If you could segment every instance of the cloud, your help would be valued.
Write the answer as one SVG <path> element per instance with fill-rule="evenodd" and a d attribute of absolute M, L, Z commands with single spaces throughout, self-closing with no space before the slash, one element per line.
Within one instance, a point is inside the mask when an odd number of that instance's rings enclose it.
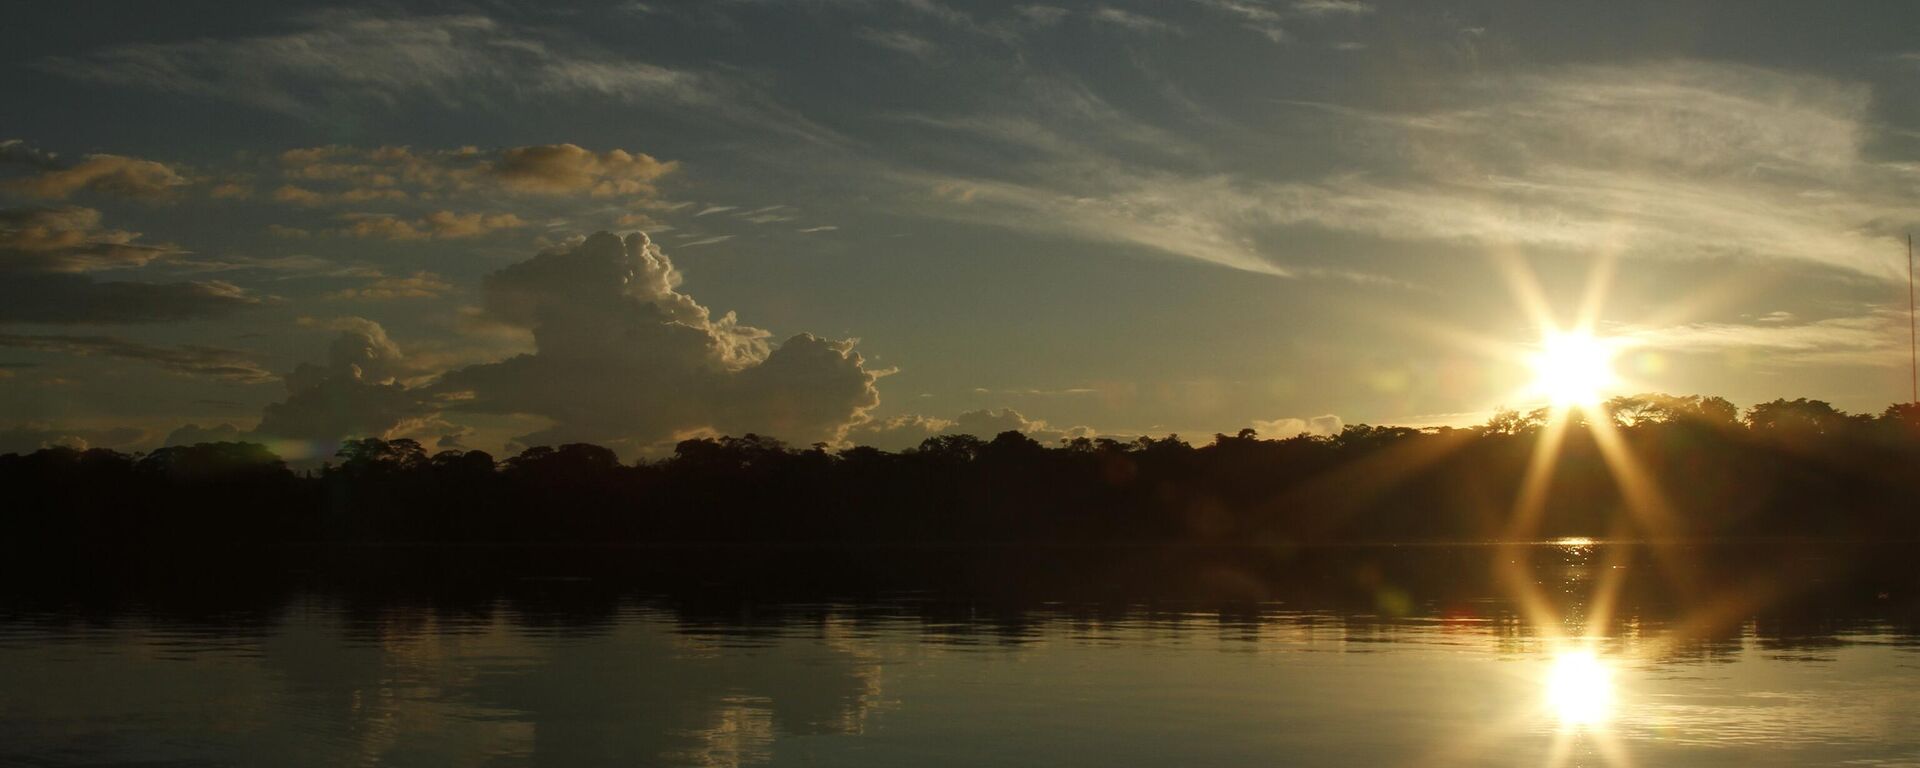
<path fill-rule="evenodd" d="M 1372 5 L 1358 0 L 1298 0 L 1291 5 L 1294 11 L 1302 15 L 1313 17 L 1336 15 L 1363 15 L 1372 13 L 1375 9 Z"/>
<path fill-rule="evenodd" d="M 141 266 L 182 252 L 170 246 L 140 244 L 137 233 L 102 228 L 99 212 L 87 207 L 0 209 L 0 322 L 67 323 L 145 323 L 219 316 L 260 301 L 241 288 L 225 281 L 159 283 L 128 281 L 100 281 L 82 273 Z"/>
<path fill-rule="evenodd" d="M 1198 162 L 1151 164 L 1151 128 L 1092 99 L 1040 126 L 978 118 L 921 121 L 1018 148 L 1035 159 L 1019 165 L 976 164 L 973 176 L 895 171 L 891 178 L 923 189 L 921 211 L 934 216 L 1124 244 L 1276 276 L 1309 273 L 1292 262 L 1313 256 L 1287 247 L 1285 233 L 1309 227 L 1406 242 L 1537 248 L 1550 252 L 1591 253 L 1597 249 L 1632 258 L 1754 258 L 1810 262 L 1887 279 L 1903 278 L 1896 262 L 1877 255 L 1898 251 L 1898 232 L 1920 221 L 1911 205 L 1912 179 L 1898 168 L 1866 159 L 1871 93 L 1864 85 L 1736 65 L 1681 61 L 1619 66 L 1579 66 L 1496 80 L 1468 80 L 1436 87 L 1446 108 L 1393 112 L 1297 102 L 1289 106 L 1318 112 L 1355 147 L 1335 172 L 1313 179 L 1277 180 Z M 1080 126 L 1077 141 L 1055 141 L 1062 128 Z"/>
<path fill-rule="evenodd" d="M 1613 335 L 1627 339 L 1632 346 L 1673 353 L 1721 352 L 1735 350 L 1767 350 L 1766 362 L 1778 365 L 1818 366 L 1857 365 L 1880 367 L 1906 366 L 1908 318 L 1904 310 L 1883 309 L 1865 315 L 1834 317 L 1798 323 L 1789 313 L 1768 313 L 1749 323 L 1705 322 L 1658 328 L 1624 328 Z"/>
<path fill-rule="evenodd" d="M 637 451 L 690 434 L 755 432 L 797 442 L 838 441 L 879 402 L 874 383 L 880 373 L 866 368 L 852 341 L 834 341 L 802 333 L 773 346 L 768 332 L 741 324 L 731 312 L 718 317 L 677 288 L 682 278 L 665 253 L 642 233 L 620 238 L 603 232 L 573 246 L 549 250 L 489 275 L 484 282 L 485 311 L 492 320 L 532 331 L 536 352 L 448 372 L 436 389 L 460 411 L 545 416 L 553 426 L 517 439 L 526 445 L 586 441 Z"/>
<path fill-rule="evenodd" d="M 65 272 L 69 273 L 142 266 L 158 258 L 181 252 L 172 246 L 137 244 L 140 233 L 102 228 L 100 211 L 84 207 L 68 206 L 56 208 L 30 208 L 0 209 L 0 271 Z"/>
<path fill-rule="evenodd" d="M 420 219 L 410 220 L 387 214 L 365 213 L 351 213 L 340 216 L 350 224 L 336 233 L 346 236 L 394 240 L 453 239 L 473 237 L 496 231 L 524 227 L 526 222 L 513 214 L 456 213 L 444 210 L 430 213 Z"/>
<path fill-rule="evenodd" d="M 64 324 L 122 324 L 164 322 L 220 317 L 261 302 L 240 286 L 223 281 L 154 283 L 127 281 L 97 281 L 83 275 L 20 273 L 0 273 L 0 322 Z"/>
<path fill-rule="evenodd" d="M 1140 14 L 1111 7 L 1102 7 L 1092 13 L 1091 17 L 1096 21 L 1120 27 L 1133 32 L 1153 34 L 1181 34 L 1181 29 L 1167 22 Z"/>
<path fill-rule="evenodd" d="M 1344 428 L 1343 420 L 1337 415 L 1328 414 L 1309 418 L 1283 418 L 1271 420 L 1255 420 L 1250 424 L 1260 436 L 1269 439 L 1284 439 L 1304 434 L 1316 436 L 1330 436 L 1339 434 Z"/>
<path fill-rule="evenodd" d="M 277 378 L 240 351 L 200 345 L 155 345 L 111 336 L 81 336 L 0 334 L 0 346 L 84 357 L 98 356 L 145 362 L 177 374 L 240 383 L 262 383 Z"/>
<path fill-rule="evenodd" d="M 944 435 L 970 435 L 988 440 L 1005 431 L 1020 432 L 1041 443 L 1052 445 L 1078 437 L 1093 437 L 1097 433 L 1089 427 L 1054 428 L 1045 421 L 1028 418 L 1017 410 L 1007 408 L 966 411 L 951 420 L 916 414 L 903 415 L 863 425 L 848 436 L 850 442 L 888 450 L 900 450 L 917 446 L 927 438 Z"/>
<path fill-rule="evenodd" d="M 724 71 L 697 71 L 654 64 L 629 56 L 632 46 L 607 50 L 584 36 L 568 34 L 553 26 L 519 27 L 481 15 L 392 15 L 354 10 L 330 10 L 296 17 L 297 29 L 283 34 L 113 46 L 71 56 L 45 57 L 28 66 L 85 83 L 117 86 L 240 104 L 333 126 L 345 115 L 404 115 L 432 109 L 499 113 L 512 107 L 543 108 L 558 104 L 619 102 L 648 111 L 656 120 L 676 121 L 714 131 L 731 129 L 794 139 L 814 147 L 843 143 L 837 133 L 781 105 L 751 78 Z"/>
<path fill-rule="evenodd" d="M 403 146 L 368 148 L 332 145 L 287 150 L 279 156 L 279 172 L 289 182 L 275 191 L 276 200 L 304 206 L 357 202 L 443 199 L 451 195 L 500 193 L 551 196 L 560 195 L 654 197 L 658 180 L 678 169 L 676 163 L 617 148 L 601 152 L 566 143 L 520 146 L 488 151 L 470 147 L 447 150 L 419 150 Z"/>
<path fill-rule="evenodd" d="M 334 324 L 342 330 L 328 349 L 326 360 L 322 364 L 302 363 L 285 377 L 288 398 L 265 407 L 258 426 L 250 433 L 265 438 L 291 441 L 298 447 L 293 452 L 303 455 L 325 455 L 341 439 L 353 437 L 387 437 L 427 421 L 437 408 L 418 391 L 408 388 L 400 378 L 410 370 L 404 355 L 379 324 L 362 318 L 346 318 Z"/>
<path fill-rule="evenodd" d="M 361 287 L 341 290 L 327 295 L 327 299 L 340 300 L 381 301 L 412 298 L 435 298 L 452 290 L 453 286 L 438 275 L 425 271 L 419 271 L 409 276 L 395 276 L 381 275 Z"/>
<path fill-rule="evenodd" d="M 206 38 L 174 43 L 125 45 L 72 57 L 51 57 L 37 62 L 39 68 L 85 82 L 134 87 L 244 104 L 312 119 L 325 119 L 351 109 L 369 107 L 392 109 L 423 102 L 446 107 L 490 104 L 510 97 L 564 95 L 701 104 L 712 102 L 720 85 L 708 77 L 600 53 L 576 40 L 559 47 L 481 15 L 385 17 L 349 11 L 335 11 L 305 16 L 305 29 L 285 34 L 222 40 Z"/>
<path fill-rule="evenodd" d="M 920 59 L 929 58 L 938 52 L 938 46 L 923 38 L 902 30 L 890 30 L 862 29 L 856 34 L 863 40 L 877 46 Z"/>
<path fill-rule="evenodd" d="M 46 199 L 64 199 L 83 191 L 109 196 L 140 199 L 158 199 L 166 197 L 190 184 L 189 180 L 161 162 L 110 154 L 90 154 L 77 163 L 69 164 L 59 160 L 57 155 L 32 149 L 18 139 L 0 143 L 0 164 L 24 167 L 31 172 L 0 180 L 0 190 L 16 194 Z"/>
<path fill-rule="evenodd" d="M 243 200 L 250 199 L 254 193 L 253 188 L 247 184 L 235 181 L 225 181 L 216 184 L 208 190 L 209 197 L 214 199 L 235 200 Z"/>
<path fill-rule="evenodd" d="M 49 170 L 61 168 L 63 164 L 59 159 L 59 154 L 38 149 L 19 139 L 0 140 L 0 164 L 17 165 Z"/>
<path fill-rule="evenodd" d="M 518 147 L 502 150 L 486 172 L 512 190 L 552 194 L 571 194 L 585 192 L 595 196 L 653 194 L 653 181 L 675 169 L 676 163 L 659 161 L 649 155 L 617 149 L 596 153 L 571 144 Z"/>

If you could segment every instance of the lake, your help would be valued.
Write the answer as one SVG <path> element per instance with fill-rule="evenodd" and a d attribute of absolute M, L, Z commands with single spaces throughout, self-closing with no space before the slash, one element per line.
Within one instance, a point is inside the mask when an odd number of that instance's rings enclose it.
<path fill-rule="evenodd" d="M 0 601 L 0 765 L 470 765 L 853 766 L 1920 765 L 1920 660 L 1911 562 L 1902 549 L 1644 547 L 1573 541 L 1522 546 L 1382 547 L 1183 553 L 1053 551 L 865 553 L 656 551 L 312 554 L 216 567 L 199 558 L 21 580 Z"/>

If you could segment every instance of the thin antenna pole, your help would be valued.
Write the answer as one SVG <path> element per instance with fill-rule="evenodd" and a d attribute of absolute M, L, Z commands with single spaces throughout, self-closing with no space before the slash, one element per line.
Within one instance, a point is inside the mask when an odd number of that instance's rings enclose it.
<path fill-rule="evenodd" d="M 1912 398 L 1909 402 L 1920 403 L 1920 327 L 1915 324 L 1915 267 L 1912 250 L 1912 235 L 1910 231 L 1907 235 L 1907 252 L 1906 256 L 1909 268 L 1910 351 L 1912 363 Z"/>

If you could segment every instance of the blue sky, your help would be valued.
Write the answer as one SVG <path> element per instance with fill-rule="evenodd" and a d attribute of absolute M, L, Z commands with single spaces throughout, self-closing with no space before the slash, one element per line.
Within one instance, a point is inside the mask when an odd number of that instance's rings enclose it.
<path fill-rule="evenodd" d="M 1025 428 L 1037 435 L 1324 431 L 1345 423 L 1470 424 L 1495 407 L 1529 405 L 1524 357 L 1545 315 L 1621 341 L 1622 389 L 1717 394 L 1741 403 L 1806 395 L 1873 412 L 1907 395 L 1904 235 L 1920 214 L 1920 9 L 1902 3 L 1417 3 L 1235 0 L 1051 5 L 830 0 L 819 2 L 464 3 L 298 4 L 168 3 L 8 4 L 0 83 L 11 96 L 0 136 L 0 451 L 59 441 L 144 449 L 172 440 L 249 436 L 298 454 L 359 433 L 499 451 L 530 443 L 591 439 L 639 456 L 700 433 L 759 431 L 800 443 L 907 445 L 941 431 Z M 647 238 L 583 240 L 598 230 Z"/>

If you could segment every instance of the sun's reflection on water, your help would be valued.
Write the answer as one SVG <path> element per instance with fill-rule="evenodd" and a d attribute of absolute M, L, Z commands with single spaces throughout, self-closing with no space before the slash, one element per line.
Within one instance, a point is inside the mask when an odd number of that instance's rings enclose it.
<path fill-rule="evenodd" d="M 1614 671 L 1609 663 L 1590 649 L 1568 649 L 1556 654 L 1544 682 L 1546 705 L 1564 729 L 1591 730 L 1604 726 L 1612 716 L 1615 702 Z"/>

